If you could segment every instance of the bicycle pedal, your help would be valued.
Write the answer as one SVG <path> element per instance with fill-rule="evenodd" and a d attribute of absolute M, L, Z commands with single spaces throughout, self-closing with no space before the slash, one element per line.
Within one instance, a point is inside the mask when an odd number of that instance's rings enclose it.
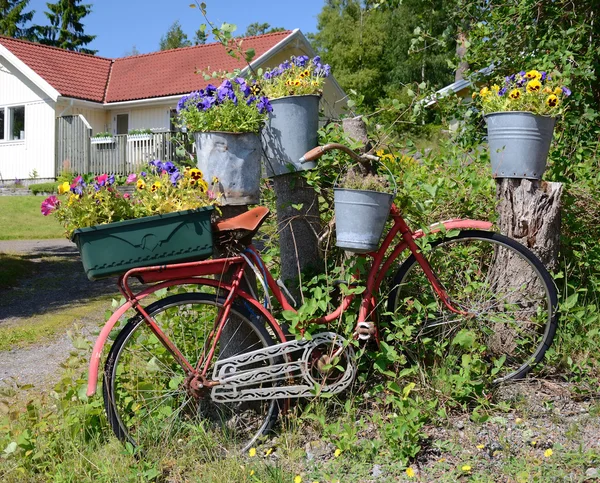
<path fill-rule="evenodd" d="M 357 333 L 360 340 L 368 340 L 376 334 L 377 330 L 374 323 L 369 321 L 363 321 L 365 322 L 360 322 L 356 324 L 355 332 Z"/>

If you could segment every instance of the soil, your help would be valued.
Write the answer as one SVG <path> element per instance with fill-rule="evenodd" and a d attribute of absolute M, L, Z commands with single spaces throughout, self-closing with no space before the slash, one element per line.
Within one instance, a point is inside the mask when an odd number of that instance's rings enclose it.
<path fill-rule="evenodd" d="M 91 337 L 91 333 L 104 319 L 104 310 L 110 307 L 110 295 L 117 296 L 118 292 L 114 278 L 93 282 L 89 281 L 84 273 L 76 246 L 66 239 L 58 240 L 26 240 L 0 241 L 0 252 L 18 254 L 32 266 L 31 274 L 19 281 L 17 286 L 9 289 L 0 290 L 0 327 L 17 327 L 30 328 L 60 314 L 60 310 L 81 308 L 82 315 L 86 313 L 85 305 L 102 299 L 101 309 L 81 316 L 74 316 L 67 326 L 79 326 L 83 334 Z M 0 384 L 31 384 L 38 388 L 48 387 L 60 377 L 60 365 L 69 355 L 72 345 L 65 328 L 57 337 L 39 342 L 29 346 L 0 352 Z"/>

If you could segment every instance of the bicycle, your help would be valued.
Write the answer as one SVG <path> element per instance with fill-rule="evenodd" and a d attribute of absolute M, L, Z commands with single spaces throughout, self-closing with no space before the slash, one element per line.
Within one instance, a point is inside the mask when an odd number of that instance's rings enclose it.
<path fill-rule="evenodd" d="M 542 359 L 555 334 L 557 323 L 557 292 L 549 273 L 530 250 L 513 240 L 492 231 L 492 223 L 458 218 L 431 225 L 428 230 L 411 230 L 393 203 L 390 210 L 392 224 L 376 252 L 361 256 L 372 258 L 363 293 L 343 295 L 338 309 L 312 322 L 330 325 L 348 310 L 355 296 L 361 299 L 356 323 L 351 339 L 331 331 L 291 339 L 272 314 L 269 296 L 275 299 L 283 310 L 294 310 L 251 242 L 270 211 L 260 206 L 236 217 L 220 221 L 214 225 L 215 237 L 236 235 L 239 252 L 217 259 L 132 269 L 119 277 L 118 286 L 126 300 L 107 321 L 95 344 L 89 367 L 88 397 L 96 392 L 100 358 L 107 339 L 120 318 L 130 309 L 137 311 L 117 334 L 104 366 L 103 395 L 108 421 L 118 438 L 136 445 L 165 434 L 177 434 L 190 425 L 201 427 L 206 446 L 215 444 L 226 451 L 249 448 L 270 431 L 286 401 L 296 398 L 339 393 L 349 387 L 357 373 L 352 340 L 380 342 L 377 315 L 379 289 L 401 254 L 408 250 L 409 255 L 400 265 L 393 278 L 386 306 L 389 313 L 408 314 L 418 322 L 417 340 L 452 340 L 460 330 L 468 328 L 485 347 L 485 359 L 496 368 L 495 383 L 521 378 Z M 358 161 L 365 159 L 341 144 L 332 144 L 310 150 L 303 158 L 314 161 L 331 149 L 342 150 Z M 263 302 L 241 286 L 246 274 L 253 273 L 266 294 Z M 197 291 L 172 294 L 143 307 L 144 299 L 168 288 L 173 291 L 183 286 L 193 285 Z M 133 278 L 151 285 L 135 294 L 128 282 Z M 448 348 L 459 351 L 460 344 L 449 343 Z M 435 237 L 430 244 L 420 242 Z"/>

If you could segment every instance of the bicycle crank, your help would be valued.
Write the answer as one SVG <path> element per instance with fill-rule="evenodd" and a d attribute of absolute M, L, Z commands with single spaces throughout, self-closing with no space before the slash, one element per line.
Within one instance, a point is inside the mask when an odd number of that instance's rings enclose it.
<path fill-rule="evenodd" d="M 353 349 L 343 337 L 338 334 L 327 332 L 314 335 L 311 340 L 294 340 L 246 353 L 237 355 L 218 361 L 214 367 L 212 379 L 213 383 L 211 398 L 216 402 L 229 402 L 294 398 L 301 397 L 313 397 L 325 394 L 336 394 L 347 388 L 353 380 L 356 374 Z"/>

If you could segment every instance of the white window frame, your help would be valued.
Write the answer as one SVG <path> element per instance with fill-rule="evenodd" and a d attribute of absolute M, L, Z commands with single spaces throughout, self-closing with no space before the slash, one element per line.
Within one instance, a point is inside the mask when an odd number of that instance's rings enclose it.
<path fill-rule="evenodd" d="M 25 122 L 26 104 L 18 104 L 16 105 L 6 105 L 0 106 L 0 110 L 4 110 L 4 122 L 3 126 L 4 130 L 4 134 L 3 138 L 0 138 L 0 142 L 23 142 L 25 139 Z M 21 131 L 18 138 L 13 138 L 13 128 L 14 110 L 18 108 L 23 108 L 24 116 L 24 121 L 23 130 Z"/>

